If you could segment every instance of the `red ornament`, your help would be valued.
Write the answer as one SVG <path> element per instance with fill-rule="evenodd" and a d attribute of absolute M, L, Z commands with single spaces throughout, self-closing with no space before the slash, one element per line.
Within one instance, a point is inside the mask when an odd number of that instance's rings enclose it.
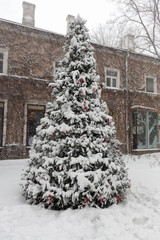
<path fill-rule="evenodd" d="M 108 140 L 107 138 L 103 140 L 108 143 L 110 142 L 109 139 Z"/>
<path fill-rule="evenodd" d="M 97 93 L 98 89 L 94 88 L 92 90 L 93 93 Z"/>
<path fill-rule="evenodd" d="M 116 200 L 117 198 L 117 203 L 121 202 L 120 201 L 120 199 L 117 195 Z"/>
<path fill-rule="evenodd" d="M 88 198 L 85 198 L 84 201 L 84 203 L 87 203 L 88 202 Z"/>
<path fill-rule="evenodd" d="M 122 195 L 121 194 L 117 195 L 120 197 L 118 198 L 122 198 Z"/>
<path fill-rule="evenodd" d="M 87 110 L 88 109 L 87 106 L 84 106 L 84 110 Z"/>
<path fill-rule="evenodd" d="M 80 78 L 79 81 L 80 83 L 84 83 L 84 79 L 82 78 Z"/>
<path fill-rule="evenodd" d="M 53 196 L 52 195 L 48 195 L 48 198 L 53 198 Z"/>
<path fill-rule="evenodd" d="M 99 200 L 100 202 L 104 202 L 104 198 L 100 198 Z"/>

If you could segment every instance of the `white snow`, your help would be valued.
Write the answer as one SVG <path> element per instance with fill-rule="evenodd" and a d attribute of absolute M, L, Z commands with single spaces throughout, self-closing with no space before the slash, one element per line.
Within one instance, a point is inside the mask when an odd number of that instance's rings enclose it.
<path fill-rule="evenodd" d="M 83 210 L 73 210 L 69 209 L 64 211 L 55 211 L 43 209 L 39 206 L 34 206 L 26 204 L 22 194 L 21 187 L 19 186 L 22 169 L 25 166 L 26 160 L 10 160 L 0 161 L 0 240 L 70 240 L 154 240 L 160 240 L 160 153 L 156 153 L 151 155 L 135 156 L 124 156 L 129 170 L 129 174 L 131 181 L 131 188 L 126 201 L 122 204 L 112 206 L 107 209 L 98 209 L 85 207 Z"/>

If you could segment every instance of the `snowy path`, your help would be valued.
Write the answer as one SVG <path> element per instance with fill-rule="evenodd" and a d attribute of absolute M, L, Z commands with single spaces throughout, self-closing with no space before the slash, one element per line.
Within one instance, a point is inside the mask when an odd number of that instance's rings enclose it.
<path fill-rule="evenodd" d="M 119 205 L 115 205 L 107 209 L 99 209 L 85 208 L 81 210 L 52 211 L 43 209 L 39 206 L 34 206 L 26 205 L 21 193 L 19 185 L 21 170 L 25 164 L 25 160 L 0 161 L 0 240 L 73 240 L 144 240 L 160 240 L 160 159 L 160 154 L 155 154 L 148 158 L 144 156 L 139 159 L 136 157 L 128 160 L 129 173 L 132 183 L 131 191 L 128 195 L 128 200 L 124 203 Z"/>

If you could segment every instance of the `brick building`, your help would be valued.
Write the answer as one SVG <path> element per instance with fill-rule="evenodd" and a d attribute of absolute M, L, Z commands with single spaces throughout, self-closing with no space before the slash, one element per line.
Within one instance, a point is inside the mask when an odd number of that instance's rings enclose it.
<path fill-rule="evenodd" d="M 34 15 L 35 5 L 23 2 L 23 19 L 22 24 L 11 22 L 6 20 L 0 19 L 0 159 L 17 158 L 23 158 L 27 157 L 36 127 L 44 113 L 47 101 L 54 101 L 47 83 L 52 82 L 56 70 L 57 62 L 63 58 L 64 54 L 62 47 L 65 40 L 65 36 L 48 31 L 40 29 L 34 27 Z M 97 72 L 100 76 L 101 82 L 106 83 L 102 93 L 102 98 L 107 102 L 109 113 L 113 117 L 117 131 L 117 137 L 122 144 L 122 150 L 126 153 L 139 153 L 159 151 L 159 119 L 160 97 L 160 60 L 155 58 L 134 52 L 134 41 L 132 35 L 127 35 L 125 41 L 126 49 L 119 49 L 93 44 L 95 50 L 96 66 Z M 71 16 L 68 16 L 68 25 L 70 20 Z"/>

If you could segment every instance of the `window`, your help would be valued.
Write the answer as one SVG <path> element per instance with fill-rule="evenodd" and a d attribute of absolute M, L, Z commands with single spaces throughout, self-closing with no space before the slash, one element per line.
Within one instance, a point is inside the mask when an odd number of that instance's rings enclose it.
<path fill-rule="evenodd" d="M 4 103 L 0 102 L 0 146 L 2 146 L 3 138 L 3 125 L 4 111 Z"/>
<path fill-rule="evenodd" d="M 146 92 L 153 92 L 151 93 L 156 92 L 157 92 L 157 87 L 156 78 L 155 77 L 151 77 L 147 76 L 145 77 L 146 85 Z"/>
<path fill-rule="evenodd" d="M 7 74 L 8 62 L 8 51 L 6 49 L 0 48 L 0 74 Z"/>
<path fill-rule="evenodd" d="M 55 61 L 54 62 L 54 77 L 57 71 L 59 66 L 59 62 Z"/>
<path fill-rule="evenodd" d="M 3 53 L 0 53 L 0 73 L 3 73 Z"/>
<path fill-rule="evenodd" d="M 44 115 L 45 110 L 45 106 L 39 105 L 28 105 L 27 108 L 27 145 L 30 146 L 32 145 L 33 138 L 36 133 L 36 129 L 39 124 L 40 124 L 40 120 Z"/>
<path fill-rule="evenodd" d="M 106 69 L 105 74 L 106 72 L 105 76 L 106 80 L 106 86 L 112 88 L 119 88 L 119 72 L 118 70 Z"/>
<path fill-rule="evenodd" d="M 158 116 L 157 112 L 148 111 L 140 110 L 134 110 L 132 113 L 132 129 L 133 145 L 133 149 L 150 149 L 157 148 L 157 142 L 158 136 L 157 138 L 158 133 L 157 124 Z"/>

